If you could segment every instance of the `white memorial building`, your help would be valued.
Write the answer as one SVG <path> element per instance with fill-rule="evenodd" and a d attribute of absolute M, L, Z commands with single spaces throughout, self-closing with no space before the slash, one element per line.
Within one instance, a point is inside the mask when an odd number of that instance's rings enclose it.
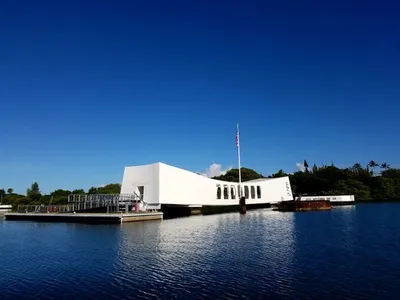
<path fill-rule="evenodd" d="M 239 204 L 239 182 L 229 182 L 212 179 L 196 173 L 158 162 L 153 164 L 137 166 L 131 166 L 125 167 L 123 177 L 121 189 L 121 194 L 135 194 L 140 197 L 147 206 L 148 209 L 161 209 L 161 205 L 172 206 L 199 208 L 206 206 L 235 206 Z M 240 183 L 242 194 L 246 199 L 246 206 L 251 207 L 252 205 L 257 206 L 272 204 L 282 201 L 293 200 L 292 192 L 290 182 L 288 177 L 282 177 L 278 178 L 264 178 Z"/>

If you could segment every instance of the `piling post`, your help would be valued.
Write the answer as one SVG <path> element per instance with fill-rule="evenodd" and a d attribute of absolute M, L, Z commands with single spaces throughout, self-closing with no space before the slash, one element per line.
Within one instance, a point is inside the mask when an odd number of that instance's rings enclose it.
<path fill-rule="evenodd" d="M 239 203 L 240 210 L 240 214 L 246 214 L 246 204 L 245 197 L 241 197 Z"/>

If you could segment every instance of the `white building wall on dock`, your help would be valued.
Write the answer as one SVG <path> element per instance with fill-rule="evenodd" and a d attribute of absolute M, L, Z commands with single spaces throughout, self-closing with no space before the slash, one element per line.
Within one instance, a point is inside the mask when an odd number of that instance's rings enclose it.
<path fill-rule="evenodd" d="M 262 192 L 264 194 L 262 198 L 267 199 L 269 203 L 276 203 L 282 201 L 288 201 L 293 200 L 293 196 L 291 187 L 289 177 L 285 176 L 286 177 L 258 179 L 252 181 L 244 182 L 243 185 L 252 185 L 257 184 L 261 186 Z"/>
<path fill-rule="evenodd" d="M 210 189 L 210 179 L 201 175 L 175 167 L 164 164 L 160 164 L 160 203 L 165 204 L 190 205 L 203 205 L 209 199 L 213 199 L 215 191 Z"/>
<path fill-rule="evenodd" d="M 125 167 L 124 172 L 121 188 L 121 194 L 130 194 L 135 193 L 140 196 L 140 187 L 143 187 L 143 200 L 149 205 L 159 205 L 159 169 L 160 167 L 158 163 L 149 165 L 137 166 Z"/>

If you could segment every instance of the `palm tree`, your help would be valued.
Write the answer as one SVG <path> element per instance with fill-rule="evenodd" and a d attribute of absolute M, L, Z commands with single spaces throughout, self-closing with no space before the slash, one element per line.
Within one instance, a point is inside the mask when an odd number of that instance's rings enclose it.
<path fill-rule="evenodd" d="M 362 168 L 361 164 L 357 163 L 353 165 L 353 171 L 358 174 Z"/>
<path fill-rule="evenodd" d="M 388 170 L 390 167 L 390 165 L 385 162 L 381 164 L 381 168 L 385 170 Z"/>
<path fill-rule="evenodd" d="M 277 173 L 271 175 L 271 178 L 276 178 L 288 176 L 281 168 Z"/>
<path fill-rule="evenodd" d="M 375 172 L 375 167 L 379 166 L 379 164 L 372 160 L 368 163 L 368 166 L 372 168 L 373 172 L 372 170 L 373 176 Z"/>
<path fill-rule="evenodd" d="M 306 160 L 305 159 L 303 165 L 307 173 L 308 173 L 309 169 L 308 171 L 309 166 Z"/>

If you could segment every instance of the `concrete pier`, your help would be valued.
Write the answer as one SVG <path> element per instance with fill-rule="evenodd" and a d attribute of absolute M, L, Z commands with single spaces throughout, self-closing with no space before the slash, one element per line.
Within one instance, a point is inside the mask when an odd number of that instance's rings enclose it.
<path fill-rule="evenodd" d="M 6 213 L 5 216 L 6 220 L 15 221 L 26 221 L 49 222 L 61 222 L 78 223 L 101 224 L 118 224 L 126 222 L 133 222 L 153 220 L 163 220 L 163 212 L 133 212 L 131 213 Z"/>

